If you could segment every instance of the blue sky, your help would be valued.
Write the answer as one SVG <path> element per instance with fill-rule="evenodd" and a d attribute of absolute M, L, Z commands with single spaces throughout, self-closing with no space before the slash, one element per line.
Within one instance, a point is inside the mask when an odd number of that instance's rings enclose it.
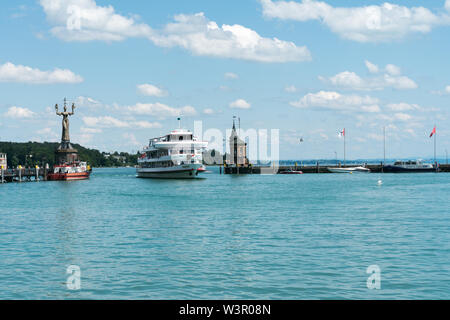
<path fill-rule="evenodd" d="M 220 1 L 196 1 L 30 0 L 18 2 L 2 2 L 0 12 L 0 140 L 5 141 L 58 141 L 60 137 L 60 120 L 54 113 L 53 106 L 65 97 L 78 106 L 71 121 L 71 141 L 105 151 L 136 151 L 146 144 L 149 138 L 165 133 L 177 126 L 176 118 L 181 113 L 184 127 L 193 128 L 193 120 L 203 120 L 203 129 L 216 128 L 224 131 L 230 127 L 233 115 L 240 116 L 243 128 L 280 129 L 280 157 L 310 159 L 341 157 L 343 141 L 338 136 L 338 131 L 347 128 L 347 158 L 382 158 L 382 129 L 387 128 L 387 154 L 389 158 L 432 157 L 434 144 L 428 136 L 436 122 L 438 130 L 438 155 L 444 155 L 449 148 L 450 68 L 450 1 L 395 1 L 386 4 L 382 1 L 272 1 L 268 0 Z"/>

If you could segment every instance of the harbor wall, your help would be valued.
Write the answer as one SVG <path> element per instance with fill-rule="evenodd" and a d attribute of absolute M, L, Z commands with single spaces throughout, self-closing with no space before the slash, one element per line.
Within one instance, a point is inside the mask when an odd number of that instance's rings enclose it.
<path fill-rule="evenodd" d="M 337 166 L 322 166 L 318 164 L 314 166 L 278 166 L 278 173 L 292 169 L 292 170 L 296 170 L 301 171 L 306 174 L 315 173 L 330 173 L 326 168 L 337 168 Z M 253 166 L 248 167 L 224 167 L 222 171 L 226 174 L 260 174 L 262 168 L 268 168 L 270 167 Z M 371 164 L 365 166 L 373 173 L 382 173 L 382 165 L 380 164 L 375 165 Z M 450 164 L 439 164 L 440 172 L 450 172 Z M 340 168 L 349 167 L 353 167 L 356 165 L 352 164 L 353 165 L 340 166 Z"/>

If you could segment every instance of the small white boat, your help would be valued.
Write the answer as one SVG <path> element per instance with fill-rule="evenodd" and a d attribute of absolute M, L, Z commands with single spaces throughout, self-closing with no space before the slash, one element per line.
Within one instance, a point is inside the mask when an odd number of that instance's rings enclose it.
<path fill-rule="evenodd" d="M 360 166 L 356 167 L 341 167 L 343 168 L 337 167 L 328 167 L 327 170 L 333 173 L 367 173 L 371 172 L 370 169 Z"/>

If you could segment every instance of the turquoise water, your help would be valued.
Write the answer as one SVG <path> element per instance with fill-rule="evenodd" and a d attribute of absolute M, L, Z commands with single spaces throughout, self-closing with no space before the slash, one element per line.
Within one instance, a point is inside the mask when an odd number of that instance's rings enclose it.
<path fill-rule="evenodd" d="M 96 169 L 90 181 L 68 182 L 45 182 L 0 185 L 1 212 L 0 219 L 0 299 L 344 299 L 450 299 L 450 174 L 327 174 L 258 176 L 226 176 L 215 173 L 206 174 L 207 179 L 193 181 L 135 179 L 133 168 L 123 169 Z M 81 270 L 81 290 L 73 291 L 66 288 L 66 267 L 77 264 Z M 381 269 L 381 290 L 369 290 L 366 285 L 368 265 L 378 265 Z M 383 186 L 376 185 L 381 176 Z"/>

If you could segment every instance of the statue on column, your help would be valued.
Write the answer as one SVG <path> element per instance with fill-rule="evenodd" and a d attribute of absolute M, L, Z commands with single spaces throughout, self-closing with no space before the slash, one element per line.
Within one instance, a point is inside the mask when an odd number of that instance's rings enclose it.
<path fill-rule="evenodd" d="M 70 143 L 69 122 L 69 116 L 75 115 L 74 114 L 75 106 L 73 102 L 72 107 L 72 112 L 68 112 L 67 109 L 66 99 L 64 99 L 64 111 L 59 113 L 58 104 L 55 105 L 56 114 L 59 116 L 62 116 L 62 134 L 61 143 L 58 149 L 62 150 L 66 150 L 73 149 Z"/>
<path fill-rule="evenodd" d="M 74 111 L 76 107 L 73 102 L 72 107 L 72 112 L 68 112 L 67 110 L 66 99 L 64 99 L 64 110 L 63 112 L 59 112 L 58 108 L 58 104 L 55 105 L 56 113 L 58 116 L 62 116 L 63 117 L 62 122 L 62 137 L 61 142 L 64 144 L 68 144 L 70 143 L 69 124 L 69 116 L 70 116 L 74 115 Z"/>

